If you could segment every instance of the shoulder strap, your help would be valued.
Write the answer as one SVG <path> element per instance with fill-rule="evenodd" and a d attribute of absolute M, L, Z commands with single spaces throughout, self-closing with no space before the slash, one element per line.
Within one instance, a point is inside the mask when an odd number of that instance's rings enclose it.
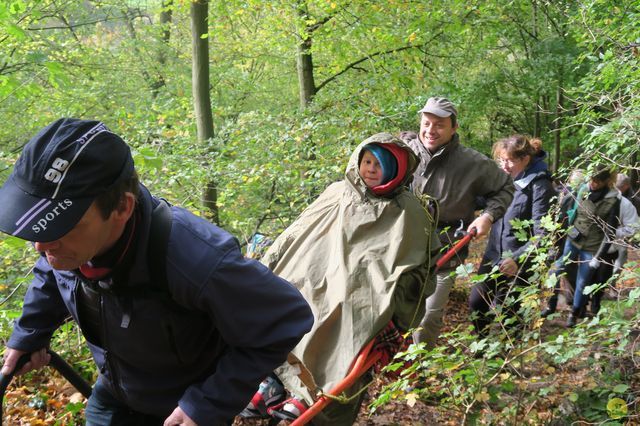
<path fill-rule="evenodd" d="M 121 286 L 117 290 L 117 294 L 123 296 L 120 301 L 122 305 L 123 314 L 121 322 L 121 328 L 127 328 L 131 320 L 131 297 L 152 296 L 167 302 L 169 306 L 178 306 L 173 300 L 169 290 L 166 271 L 166 258 L 168 242 L 172 224 L 172 213 L 169 205 L 166 201 L 161 199 L 152 211 L 147 251 L 147 263 L 151 281 L 150 285 L 144 286 Z"/>
<path fill-rule="evenodd" d="M 609 212 L 607 220 L 607 224 L 611 226 L 614 229 L 621 225 L 620 217 L 620 213 L 621 199 L 616 197 L 616 200 Z"/>
<path fill-rule="evenodd" d="M 158 203 L 154 208 L 152 212 L 150 230 L 147 249 L 148 255 L 147 260 L 151 278 L 158 289 L 169 294 L 169 289 L 166 270 L 166 261 L 168 242 L 172 224 L 172 214 L 170 205 L 166 200 L 160 199 Z"/>

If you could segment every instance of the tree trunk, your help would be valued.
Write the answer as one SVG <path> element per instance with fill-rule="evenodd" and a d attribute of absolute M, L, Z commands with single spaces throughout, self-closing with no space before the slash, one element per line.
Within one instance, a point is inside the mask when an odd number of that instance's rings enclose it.
<path fill-rule="evenodd" d="M 130 36 L 133 41 L 133 48 L 140 61 L 144 56 L 140 51 L 138 47 L 138 40 L 137 35 L 133 21 L 136 15 L 129 13 L 129 10 L 123 10 L 123 16 L 127 30 Z M 151 76 L 147 70 L 143 63 L 141 71 L 144 78 L 151 89 L 154 99 L 156 95 L 156 91 L 154 88 L 154 82 Z"/>
<path fill-rule="evenodd" d="M 162 4 L 162 8 L 159 19 L 159 22 L 162 28 L 162 41 L 166 44 L 168 44 L 170 40 L 170 32 L 169 25 L 172 21 L 173 4 L 173 0 L 163 0 Z M 161 61 L 163 64 L 164 62 L 162 59 Z"/>
<path fill-rule="evenodd" d="M 539 95 L 537 95 L 536 98 L 535 108 L 534 115 L 534 123 L 533 136 L 539 138 L 541 137 L 541 100 Z"/>
<path fill-rule="evenodd" d="M 166 63 L 166 54 L 165 49 L 168 45 L 170 40 L 170 25 L 172 21 L 173 5 L 173 0 L 163 0 L 159 19 L 159 23 L 162 29 L 162 34 L 161 38 L 162 44 L 158 50 L 157 59 L 159 66 L 161 71 Z M 160 88 L 165 86 L 166 83 L 162 74 L 158 72 L 152 87 L 154 96 L 156 97 Z"/>
<path fill-rule="evenodd" d="M 632 156 L 630 164 L 634 166 L 630 172 L 630 178 L 632 187 L 635 194 L 640 188 L 640 171 L 637 167 L 638 163 L 638 153 L 639 152 L 635 151 Z"/>
<path fill-rule="evenodd" d="M 209 87 L 210 83 L 209 78 L 208 31 L 208 0 L 192 0 L 191 5 L 192 57 L 192 90 L 197 129 L 198 142 L 204 144 L 214 136 L 214 131 Z M 205 184 L 202 195 L 202 203 L 206 210 L 205 213 L 213 222 L 218 223 L 217 193 L 216 182 L 212 179 Z"/>
<path fill-rule="evenodd" d="M 304 110 L 311 102 L 317 91 L 314 79 L 313 68 L 313 60 L 311 51 L 312 45 L 312 34 L 305 25 L 305 31 L 297 36 L 300 38 L 297 46 L 297 71 L 299 83 L 299 96 L 301 109 Z M 298 14 L 302 22 L 306 22 L 308 18 L 308 13 L 306 9 L 306 5 L 301 1 L 298 5 Z"/>
<path fill-rule="evenodd" d="M 552 169 L 552 173 L 557 173 L 559 166 L 560 153 L 561 135 L 561 129 L 564 99 L 563 82 L 563 68 L 561 67 L 559 71 L 558 79 L 556 108 L 554 124 L 554 155 Z"/>

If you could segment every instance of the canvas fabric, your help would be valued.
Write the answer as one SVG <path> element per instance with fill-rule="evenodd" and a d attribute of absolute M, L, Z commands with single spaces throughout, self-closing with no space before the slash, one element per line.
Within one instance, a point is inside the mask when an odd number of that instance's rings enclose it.
<path fill-rule="evenodd" d="M 439 246 L 432 219 L 419 200 L 406 188 L 418 163 L 418 158 L 407 145 L 389 134 L 378 134 L 362 142 L 353 153 L 347 167 L 345 179 L 329 186 L 275 241 L 262 260 L 275 273 L 293 283 L 301 292 L 312 308 L 316 323 L 291 353 L 288 361 L 275 372 L 294 395 L 312 403 L 320 390 L 328 391 L 347 374 L 353 361 L 365 344 L 376 336 L 392 318 L 401 331 L 415 325 L 424 314 L 424 298 L 433 292 L 435 281 L 429 273 Z M 385 197 L 377 197 L 366 186 L 358 173 L 358 160 L 363 147 L 371 142 L 396 144 L 409 153 L 409 166 L 401 186 Z"/>

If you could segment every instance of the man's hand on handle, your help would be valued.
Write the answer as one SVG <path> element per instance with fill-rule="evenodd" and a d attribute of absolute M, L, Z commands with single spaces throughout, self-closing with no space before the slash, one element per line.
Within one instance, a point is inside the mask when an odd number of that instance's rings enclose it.
<path fill-rule="evenodd" d="M 489 214 L 483 213 L 474 220 L 468 227 L 466 232 L 471 232 L 471 229 L 475 227 L 477 231 L 477 236 L 482 236 L 488 234 L 491 228 L 492 224 L 492 219 Z"/>
<path fill-rule="evenodd" d="M 29 371 L 40 369 L 49 363 L 51 358 L 45 347 L 39 350 L 32 353 L 30 359 L 19 371 L 15 372 L 15 376 L 19 376 Z M 6 375 L 10 374 L 14 370 L 19 358 L 26 352 L 10 348 L 6 348 L 4 355 L 4 359 L 2 368 L 0 371 L 1 374 Z"/>

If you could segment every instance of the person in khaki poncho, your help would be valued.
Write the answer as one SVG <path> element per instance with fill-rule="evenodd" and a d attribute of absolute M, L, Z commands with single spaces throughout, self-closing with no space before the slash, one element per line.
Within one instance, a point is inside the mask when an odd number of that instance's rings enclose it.
<path fill-rule="evenodd" d="M 268 410 L 272 416 L 293 419 L 312 404 L 321 390 L 328 391 L 347 375 L 352 362 L 363 347 L 392 322 L 402 332 L 415 326 L 424 313 L 424 297 L 431 293 L 436 283 L 429 273 L 439 248 L 439 242 L 429 215 L 420 202 L 406 187 L 418 163 L 417 156 L 400 140 L 387 133 L 379 133 L 365 140 L 354 151 L 347 167 L 345 179 L 331 185 L 278 237 L 262 259 L 264 264 L 297 287 L 311 306 L 315 317 L 315 326 L 293 350 L 288 361 L 275 372 L 294 397 Z M 357 397 L 349 404 L 332 403 L 313 420 L 314 424 L 352 424 L 357 414 L 362 399 Z M 264 388 L 256 396 L 273 402 L 272 391 Z M 369 381 L 369 376 L 356 384 L 350 393 L 354 394 Z"/>

